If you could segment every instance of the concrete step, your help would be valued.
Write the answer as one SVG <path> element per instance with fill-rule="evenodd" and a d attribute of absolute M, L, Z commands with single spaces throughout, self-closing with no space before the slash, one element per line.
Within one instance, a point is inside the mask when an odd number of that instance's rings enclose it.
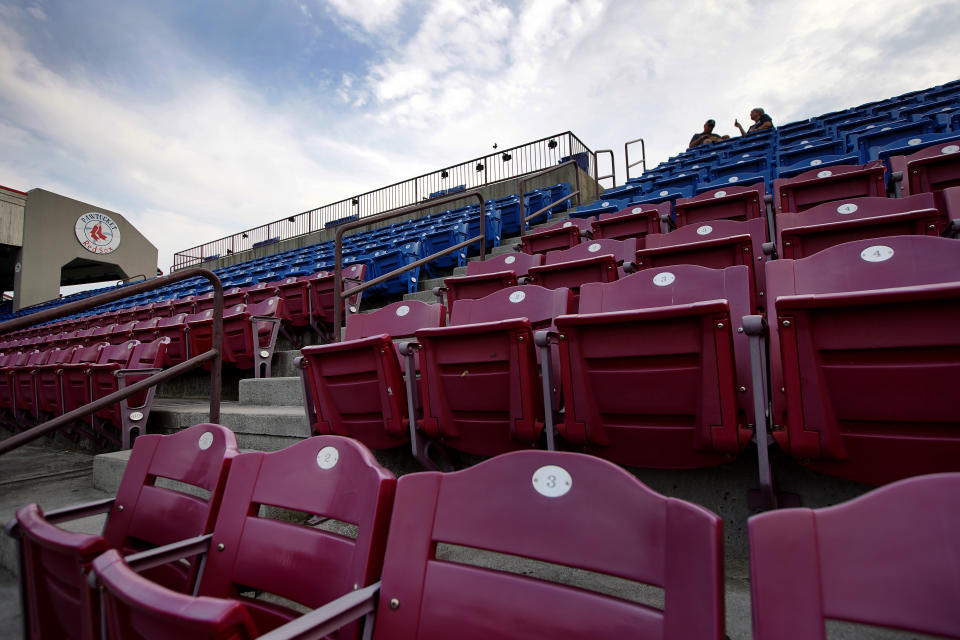
<path fill-rule="evenodd" d="M 432 291 L 432 288 L 427 290 L 423 290 L 411 293 L 404 294 L 403 299 L 406 300 L 418 300 L 429 304 L 437 301 L 435 296 Z"/>
<path fill-rule="evenodd" d="M 303 405 L 273 406 L 241 406 L 239 402 L 230 401 L 221 403 L 221 415 L 219 423 L 233 430 L 241 448 L 268 451 L 279 450 L 309 435 L 308 424 Z M 150 416 L 148 428 L 150 432 L 171 433 L 192 425 L 209 421 L 209 402 L 197 399 L 159 399 L 155 404 Z"/>
<path fill-rule="evenodd" d="M 246 379 L 240 381 L 239 392 L 239 405 L 244 406 L 301 406 L 303 402 L 302 384 L 300 377 L 274 377 L 266 379 Z"/>

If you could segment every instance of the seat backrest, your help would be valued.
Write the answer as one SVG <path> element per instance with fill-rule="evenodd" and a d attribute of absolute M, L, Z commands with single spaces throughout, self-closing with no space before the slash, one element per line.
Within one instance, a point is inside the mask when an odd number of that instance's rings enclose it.
<path fill-rule="evenodd" d="M 891 158 L 892 170 L 902 172 L 905 193 L 910 194 L 940 190 L 948 187 L 960 185 L 960 139 L 950 141 L 939 141 L 935 144 L 914 153 L 904 156 L 895 156 Z"/>
<path fill-rule="evenodd" d="M 498 456 L 463 471 L 445 474 L 431 472 L 412 474 L 400 478 L 388 542 L 374 639 L 439 638 L 589 638 L 658 637 L 668 640 L 682 638 L 723 638 L 722 519 L 698 506 L 655 493 L 617 465 L 583 454 L 538 451 L 522 451 Z M 660 587 L 666 595 L 663 610 L 611 596 L 550 581 L 550 568 L 512 573 L 477 566 L 484 562 L 478 550 L 510 555 L 517 564 L 531 560 L 576 569 Z"/>
<path fill-rule="evenodd" d="M 381 334 L 386 334 L 394 338 L 412 336 L 418 329 L 444 326 L 446 311 L 442 304 L 429 304 L 416 300 L 395 302 L 370 313 L 351 314 L 347 320 L 345 339 L 350 340 Z"/>
<path fill-rule="evenodd" d="M 162 337 L 148 342 L 142 342 L 134 347 L 133 352 L 128 362 L 128 367 L 133 369 L 156 368 L 161 367 L 164 361 L 166 348 L 170 342 L 170 338 L 166 337 Z"/>
<path fill-rule="evenodd" d="M 946 637 L 960 638 L 960 616 L 956 615 L 960 579 L 960 472 L 910 478 L 875 490 L 846 503 L 819 509 L 786 509 L 757 515 L 748 520 L 750 554 L 753 631 L 756 640 L 784 639 L 825 640 L 825 619 L 835 619 Z"/>
<path fill-rule="evenodd" d="M 129 340 L 121 344 L 114 345 L 112 344 L 107 346 L 101 351 L 97 360 L 97 364 L 117 364 L 122 368 L 127 366 L 132 355 L 134 347 L 141 343 L 137 340 Z"/>
<path fill-rule="evenodd" d="M 281 298 L 276 295 L 255 303 L 246 304 L 245 313 L 249 316 L 277 317 L 279 315 L 281 303 Z"/>
<path fill-rule="evenodd" d="M 543 264 L 543 254 L 537 254 L 521 253 L 508 253 L 490 257 L 482 261 L 476 260 L 468 263 L 466 275 L 471 276 L 507 271 L 512 271 L 518 276 L 526 275 L 530 267 Z"/>
<path fill-rule="evenodd" d="M 161 329 L 173 327 L 180 327 L 184 325 L 185 321 L 188 316 L 184 313 L 180 313 L 169 317 L 158 318 L 157 328 Z"/>
<path fill-rule="evenodd" d="M 609 283 L 588 283 L 581 286 L 579 312 L 583 314 L 600 313 L 686 304 L 721 299 L 733 301 L 734 310 L 742 313 L 749 308 L 749 300 L 745 299 L 742 281 L 743 272 L 748 271 L 745 266 L 735 266 L 722 269 L 714 269 L 697 265 L 676 265 L 654 269 L 645 270 Z"/>
<path fill-rule="evenodd" d="M 32 637 L 94 637 L 88 634 L 96 628 L 99 614 L 86 579 L 86 569 L 95 556 L 108 547 L 129 551 L 148 545 L 159 545 L 209 532 L 221 498 L 223 486 L 231 460 L 238 454 L 235 436 L 230 430 L 219 425 L 199 424 L 169 436 L 147 434 L 136 439 L 102 536 L 72 533 L 49 523 L 38 505 L 28 505 L 17 511 L 17 520 L 22 532 L 23 564 L 28 586 L 26 626 Z M 209 500 L 159 486 L 166 479 L 199 487 L 209 492 Z"/>
<path fill-rule="evenodd" d="M 886 194 L 885 175 L 885 166 L 880 161 L 873 161 L 862 165 L 836 165 L 826 169 L 816 168 L 787 179 L 778 179 L 774 181 L 774 202 L 778 213 L 790 211 L 799 212 L 829 201 L 848 198 L 873 196 L 882 197 Z"/>
<path fill-rule="evenodd" d="M 572 312 L 574 308 L 570 292 L 567 288 L 548 289 L 534 285 L 524 285 L 503 289 L 480 299 L 463 299 L 455 301 L 450 320 L 450 325 L 460 325 L 487 322 L 515 318 L 527 318 L 534 328 L 545 328 L 551 326 L 557 316 Z"/>
<path fill-rule="evenodd" d="M 633 260 L 636 252 L 637 243 L 635 238 L 629 238 L 625 240 L 597 239 L 585 242 L 565 250 L 547 252 L 545 260 L 545 264 L 549 265 L 577 260 L 585 259 L 607 254 L 612 254 L 618 262 L 626 260 Z"/>
<path fill-rule="evenodd" d="M 136 439 L 119 487 L 114 508 L 111 512 L 103 534 L 112 548 L 123 548 L 140 541 L 155 545 L 165 544 L 211 531 L 231 460 L 239 453 L 233 432 L 219 425 L 203 423 L 167 436 L 144 434 Z M 209 491 L 209 499 L 187 494 L 182 489 L 164 487 L 160 479 L 167 479 Z"/>
<path fill-rule="evenodd" d="M 951 386 L 959 371 L 956 354 L 960 345 L 954 327 L 960 306 L 960 245 L 953 239 L 914 235 L 852 241 L 830 247 L 804 259 L 771 261 L 767 266 L 770 324 L 778 329 L 770 335 L 771 386 L 784 391 L 772 396 L 775 423 L 783 427 L 772 434 L 785 451 L 817 470 L 861 482 L 878 484 L 917 474 L 960 470 L 960 438 L 957 433 Z"/>
<path fill-rule="evenodd" d="M 950 239 L 924 236 L 892 236 L 887 238 L 878 238 L 854 241 L 826 249 L 812 256 L 799 260 L 786 260 L 772 261 L 767 264 L 768 287 L 775 290 L 770 295 L 796 295 L 853 292 L 954 282 L 960 280 L 960 246 Z M 770 287 L 770 277 L 777 282 Z"/>
<path fill-rule="evenodd" d="M 943 229 L 947 217 L 939 211 L 933 193 L 922 193 L 901 198 L 870 197 L 846 199 L 822 204 L 799 213 L 785 213 L 777 215 L 778 247 L 780 257 L 795 259 L 805 257 L 831 246 L 852 240 L 909 234 L 936 235 Z"/>
<path fill-rule="evenodd" d="M 250 452 L 234 460 L 214 530 L 212 548 L 225 547 L 223 552 L 209 554 L 199 586 L 200 596 L 235 597 L 239 588 L 265 591 L 312 608 L 373 582 L 379 577 L 396 483 L 395 475 L 380 465 L 366 447 L 352 439 L 330 435 L 313 437 L 274 453 Z M 344 528 L 328 529 L 270 518 L 262 508 L 276 507 L 353 525 L 355 538 Z"/>
<path fill-rule="evenodd" d="M 728 186 L 708 191 L 691 198 L 678 199 L 674 205 L 674 212 L 677 226 L 683 226 L 711 220 L 727 219 L 744 220 L 765 216 L 765 200 L 766 191 L 763 181 L 749 186 Z"/>

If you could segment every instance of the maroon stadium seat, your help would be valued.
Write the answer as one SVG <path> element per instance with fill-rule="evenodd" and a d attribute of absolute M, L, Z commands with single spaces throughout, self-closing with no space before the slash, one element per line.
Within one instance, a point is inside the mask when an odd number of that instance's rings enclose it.
<path fill-rule="evenodd" d="M 272 600 L 254 598 L 241 592 L 264 592 L 312 609 L 375 582 L 380 577 L 396 482 L 392 473 L 380 466 L 370 452 L 356 441 L 336 436 L 317 436 L 273 453 L 253 452 L 240 455 L 232 463 L 196 597 L 169 590 L 136 573 L 137 556 L 130 557 L 130 565 L 113 550 L 96 559 L 93 564 L 99 583 L 103 586 L 107 629 L 110 638 L 130 638 L 144 634 L 154 640 L 254 638 L 300 615 L 295 609 Z M 356 538 L 338 531 L 265 517 L 261 509 L 273 506 L 355 526 Z M 330 637 L 342 640 L 358 637 L 356 625 L 349 625 Z"/>
<path fill-rule="evenodd" d="M 112 344 L 117 345 L 122 344 L 132 339 L 132 334 L 136 321 L 131 320 L 126 322 L 118 323 L 112 326 L 110 334 L 107 336 L 107 340 Z"/>
<path fill-rule="evenodd" d="M 482 261 L 472 261 L 467 264 L 466 276 L 451 277 L 444 279 L 447 310 L 452 313 L 452 306 L 457 300 L 481 298 L 501 289 L 517 285 L 520 277 L 526 276 L 530 267 L 543 264 L 543 254 L 508 253 L 491 257 Z"/>
<path fill-rule="evenodd" d="M 189 315 L 185 319 L 188 350 L 189 357 L 194 357 L 213 349 L 213 310 L 208 310 Z M 204 369 L 209 370 L 211 365 L 208 361 L 200 365 Z M 233 309 L 225 309 L 224 314 L 230 313 Z M 166 335 L 162 330 L 161 336 Z"/>
<path fill-rule="evenodd" d="M 277 294 L 282 300 L 282 317 L 284 324 L 294 327 L 306 327 L 310 325 L 310 307 L 309 276 L 301 276 L 299 277 L 289 277 L 284 279 L 277 284 Z"/>
<path fill-rule="evenodd" d="M 743 266 L 714 269 L 693 265 L 677 265 L 637 273 L 613 283 L 584 285 L 581 292 L 580 315 L 559 317 L 557 323 L 566 418 L 559 431 L 566 441 L 590 453 L 625 464 L 658 468 L 691 468 L 724 463 L 734 458 L 753 436 L 753 401 L 747 336 L 738 331 L 743 316 L 749 314 L 749 270 Z"/>
<path fill-rule="evenodd" d="M 636 264 L 639 269 L 646 269 L 685 264 L 693 264 L 714 268 L 723 268 L 736 265 L 744 265 L 749 268 L 751 276 L 751 289 L 750 293 L 751 309 L 765 308 L 765 290 L 763 266 L 765 259 L 762 248 L 767 239 L 767 224 L 765 218 L 752 218 L 746 221 L 719 220 L 683 226 L 670 233 L 649 237 L 646 248 L 636 252 Z"/>
<path fill-rule="evenodd" d="M 150 342 L 136 344 L 125 367 L 116 368 L 112 365 L 93 364 L 90 368 L 92 395 L 92 400 L 100 399 L 148 377 L 152 374 L 160 371 L 165 361 L 166 348 L 169 343 L 169 338 L 158 338 Z M 145 433 L 147 421 L 156 387 L 151 387 L 95 413 L 97 419 L 97 430 L 105 433 L 108 439 L 120 444 L 124 449 L 128 449 L 132 441 L 131 435 L 135 430 L 140 434 Z M 116 438 L 114 433 L 119 433 L 120 437 Z"/>
<path fill-rule="evenodd" d="M 894 156 L 890 158 L 892 172 L 902 172 L 902 190 L 904 195 L 935 191 L 954 186 L 960 186 L 960 138 L 953 141 L 941 142 L 906 156 Z"/>
<path fill-rule="evenodd" d="M 87 572 L 93 559 L 107 549 L 119 549 L 126 553 L 211 532 L 230 460 L 238 453 L 233 433 L 220 425 L 200 424 L 170 436 L 144 435 L 137 439 L 124 473 L 116 498 L 46 513 L 35 503 L 17 510 L 14 534 L 20 538 L 23 593 L 27 605 L 24 623 L 25 635 L 34 638 L 79 638 L 85 640 L 99 638 L 99 609 L 97 592 L 87 584 Z M 189 587 L 196 566 L 164 565 L 151 570 L 151 577 L 171 587 L 185 590 Z M 106 511 L 110 511 L 102 535 L 69 532 L 57 526 L 61 522 Z M 201 488 L 209 493 L 209 501 L 161 486 L 157 479 L 167 479 Z"/>
<path fill-rule="evenodd" d="M 661 233 L 661 218 L 671 216 L 671 202 L 657 204 L 642 204 L 632 205 L 615 212 L 601 214 L 591 224 L 594 239 L 607 239 L 624 240 L 632 238 L 637 240 L 639 248 L 643 248 L 645 235 Z"/>
<path fill-rule="evenodd" d="M 960 243 L 950 239 L 922 236 L 896 236 L 856 241 L 834 246 L 801 260 L 778 260 L 767 263 L 767 285 L 773 304 L 768 308 L 771 330 L 770 371 L 773 400 L 774 437 L 785 451 L 813 469 L 861 482 L 880 484 L 912 475 L 960 469 L 960 443 L 953 392 L 960 377 L 960 336 L 956 331 L 960 314 Z"/>
<path fill-rule="evenodd" d="M 157 328 L 161 318 L 159 317 L 152 317 L 148 319 L 135 322 L 131 330 L 131 334 L 132 338 L 141 342 L 150 342 L 158 337 Z"/>
<path fill-rule="evenodd" d="M 528 272 L 531 283 L 550 289 L 564 287 L 570 289 L 576 303 L 581 285 L 590 282 L 608 282 L 618 279 L 622 272 L 618 266 L 635 258 L 637 243 L 635 237 L 624 240 L 603 239 L 590 241 L 566 250 L 550 252 L 545 255 L 545 264 L 538 267 L 531 267 Z"/>
<path fill-rule="evenodd" d="M 310 277 L 310 286 L 311 324 L 318 335 L 325 337 L 331 336 L 333 332 L 334 307 L 333 300 L 334 274 L 326 272 L 319 272 Z M 353 264 L 342 270 L 343 289 L 346 290 L 363 282 L 366 272 L 366 264 Z M 349 305 L 342 305 L 341 311 L 353 313 L 359 309 L 362 293 L 350 297 Z"/>
<path fill-rule="evenodd" d="M 897 235 L 939 235 L 951 222 L 938 209 L 933 194 L 927 193 L 901 198 L 869 197 L 835 201 L 823 204 L 800 213 L 785 213 L 777 216 L 778 243 L 778 253 L 781 258 L 799 259 L 831 246 L 854 240 Z"/>
<path fill-rule="evenodd" d="M 36 423 L 37 413 L 37 387 L 36 382 L 39 369 L 51 362 L 62 362 L 64 351 L 58 348 L 52 348 L 32 353 L 23 365 L 4 369 L 11 377 L 11 386 L 13 394 L 13 407 L 15 419 L 19 426 L 28 426 Z"/>
<path fill-rule="evenodd" d="M 40 411 L 52 416 L 60 415 L 90 402 L 90 391 L 88 371 L 91 364 L 99 361 L 102 351 L 110 345 L 104 341 L 76 349 L 68 362 L 64 363 L 54 371 L 56 378 L 45 373 L 41 378 L 38 393 L 38 407 Z"/>
<path fill-rule="evenodd" d="M 260 282 L 245 289 L 247 302 L 252 303 L 258 303 L 278 295 L 277 283 L 272 283 Z M 225 303 L 225 309 L 229 307 Z M 232 306 L 240 303 L 239 301 Z"/>
<path fill-rule="evenodd" d="M 744 221 L 756 218 L 766 219 L 765 187 L 763 181 L 749 186 L 730 186 L 705 192 L 694 197 L 678 199 L 674 204 L 675 227 L 697 225 L 710 221 L 730 219 Z"/>
<path fill-rule="evenodd" d="M 462 471 L 444 474 L 433 472 L 410 474 L 399 479 L 381 584 L 342 599 L 335 611 L 347 610 L 347 601 L 362 603 L 361 613 L 378 601 L 372 640 L 446 639 L 481 640 L 496 638 L 516 640 L 645 638 L 723 640 L 724 626 L 722 519 L 702 507 L 656 493 L 621 468 L 597 458 L 573 453 L 522 451 L 499 456 Z M 657 607 L 616 596 L 596 584 L 615 577 L 630 585 L 653 585 L 663 590 L 664 604 Z M 506 556 L 517 568 L 510 572 L 488 567 L 490 561 L 476 554 L 477 549 Z M 318 632 L 326 611 L 308 613 Z"/>
<path fill-rule="evenodd" d="M 590 231 L 590 221 L 579 219 L 568 219 L 521 236 L 521 245 L 523 253 L 532 254 L 541 254 L 555 250 L 567 249 L 580 243 L 582 233 Z"/>
<path fill-rule="evenodd" d="M 544 427 L 543 395 L 537 366 L 538 354 L 534 344 L 534 329 L 552 328 L 554 318 L 574 310 L 571 293 L 565 287 L 554 290 L 528 285 L 500 290 L 479 300 L 465 299 L 456 302 L 451 319 L 451 326 L 417 331 L 416 337 L 423 350 L 421 357 L 421 402 L 424 415 L 419 425 L 429 437 L 461 451 L 481 455 L 492 455 L 513 449 L 537 446 Z"/>
<path fill-rule="evenodd" d="M 37 367 L 35 381 L 37 403 L 35 417 L 37 422 L 57 416 L 63 413 L 61 389 L 61 373 L 62 365 L 72 361 L 76 352 L 85 348 L 79 345 L 75 345 L 62 350 L 59 354 L 53 354 L 47 364 Z M 94 354 L 93 360 L 100 354 Z"/>
<path fill-rule="evenodd" d="M 25 366 L 31 357 L 36 357 L 40 354 L 40 349 L 30 348 L 10 354 L 3 363 L 3 368 L 0 372 L 0 409 L 7 409 L 12 415 L 14 408 L 14 393 L 13 372 L 16 368 Z"/>
<path fill-rule="evenodd" d="M 777 213 L 792 212 L 799 212 L 829 201 L 859 197 L 882 197 L 886 195 L 885 178 L 885 167 L 881 161 L 873 161 L 863 165 L 837 165 L 824 169 L 814 169 L 788 179 L 778 179 L 774 181 L 774 199 Z"/>
<path fill-rule="evenodd" d="M 960 617 L 957 612 L 960 577 L 960 474 L 950 473 L 910 478 L 882 488 L 840 505 L 818 509 L 787 509 L 754 516 L 748 522 L 750 554 L 753 631 L 755 640 L 826 640 L 825 619 L 831 619 L 871 625 L 859 630 L 867 637 L 877 637 L 879 626 L 938 637 L 960 638 Z"/>
<path fill-rule="evenodd" d="M 346 338 L 344 342 L 304 347 L 302 359 L 298 362 L 304 387 L 304 403 L 313 434 L 340 434 L 354 438 L 373 449 L 391 448 L 409 442 L 408 399 L 403 375 L 404 360 L 399 357 L 392 339 L 412 336 L 418 329 L 443 326 L 446 316 L 444 306 L 412 300 L 392 304 L 368 314 L 352 314 L 347 321 Z"/>
<path fill-rule="evenodd" d="M 223 314 L 223 343 L 224 361 L 242 369 L 254 369 L 256 377 L 270 377 L 272 358 L 280 325 L 282 301 L 279 297 L 275 296 L 256 303 L 236 305 Z"/>
<path fill-rule="evenodd" d="M 160 318 L 157 325 L 157 336 L 170 339 L 166 351 L 166 365 L 173 365 L 185 361 L 189 356 L 186 319 L 188 315 L 182 313 L 168 317 Z"/>
<path fill-rule="evenodd" d="M 179 298 L 173 301 L 171 308 L 171 315 L 186 314 L 192 314 L 196 312 L 195 296 L 190 295 Z"/>

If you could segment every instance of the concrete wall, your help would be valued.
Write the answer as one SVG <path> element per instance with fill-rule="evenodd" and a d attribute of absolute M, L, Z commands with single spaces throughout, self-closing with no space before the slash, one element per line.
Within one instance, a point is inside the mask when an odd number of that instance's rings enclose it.
<path fill-rule="evenodd" d="M 141 233 L 120 214 L 40 189 L 28 191 L 23 219 L 23 246 L 19 260 L 20 269 L 15 274 L 14 308 L 18 309 L 57 298 L 61 284 L 99 281 L 126 278 L 142 274 L 149 278 L 156 275 L 158 251 Z M 80 244 L 75 233 L 75 225 L 79 217 L 91 212 L 107 214 L 118 226 L 121 237 L 120 246 L 112 253 L 101 255 L 90 252 Z"/>
<path fill-rule="evenodd" d="M 192 266 L 213 269 L 229 266 L 250 260 L 333 240 L 336 233 L 336 226 L 298 237 L 234 254 Z M 579 173 L 581 196 L 580 203 L 587 203 L 596 199 L 603 190 L 589 175 L 575 166 L 566 166 L 551 173 L 528 180 L 524 186 L 526 192 L 564 182 L 570 184 L 571 190 L 575 190 L 577 178 L 574 172 Z M 459 202 L 450 202 L 442 206 L 432 207 L 375 224 L 352 230 L 350 234 L 388 226 L 410 219 L 423 217 L 444 210 L 477 203 L 472 197 Z M 515 178 L 484 186 L 478 190 L 485 201 L 499 198 L 519 193 L 521 178 Z M 579 203 L 574 197 L 572 204 Z"/>
<path fill-rule="evenodd" d="M 22 246 L 23 234 L 24 210 L 26 199 L 26 194 L 0 186 L 0 244 L 16 246 Z"/>

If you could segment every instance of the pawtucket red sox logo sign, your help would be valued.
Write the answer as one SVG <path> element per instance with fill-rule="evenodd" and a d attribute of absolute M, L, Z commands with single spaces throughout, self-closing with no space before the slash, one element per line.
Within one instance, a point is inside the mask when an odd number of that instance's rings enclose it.
<path fill-rule="evenodd" d="M 90 252 L 97 254 L 107 254 L 113 252 L 119 247 L 121 236 L 118 225 L 106 214 L 95 212 L 90 212 L 79 217 L 75 225 L 76 236 L 81 245 Z"/>

